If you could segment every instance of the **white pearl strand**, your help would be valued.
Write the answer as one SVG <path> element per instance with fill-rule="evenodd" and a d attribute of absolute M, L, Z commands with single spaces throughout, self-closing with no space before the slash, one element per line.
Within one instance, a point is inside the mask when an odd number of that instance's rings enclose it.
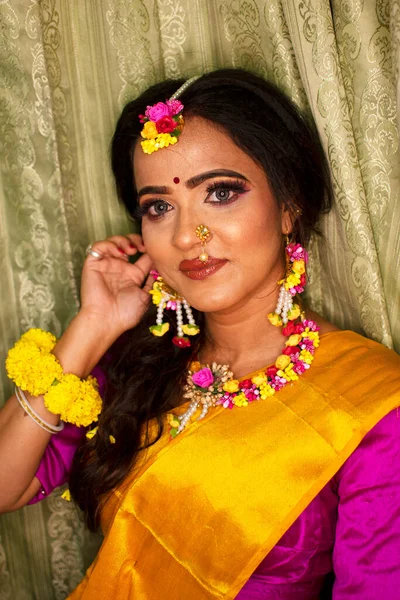
<path fill-rule="evenodd" d="M 177 327 L 178 337 L 183 337 L 183 332 L 182 328 L 183 322 L 182 308 L 182 304 L 178 299 L 176 302 L 176 309 Z"/>
<path fill-rule="evenodd" d="M 195 76 L 194 76 L 186 81 L 170 98 L 170 100 L 172 100 L 176 99 L 183 93 L 184 93 L 189 86 L 201 76 L 199 75 Z"/>
<path fill-rule="evenodd" d="M 163 321 L 163 314 L 165 303 L 165 301 L 163 297 L 157 307 L 156 324 L 158 325 L 162 325 Z"/>
<path fill-rule="evenodd" d="M 276 314 L 280 315 L 284 324 L 288 323 L 288 319 L 287 315 L 293 306 L 293 298 L 290 291 L 286 290 L 284 284 L 283 284 L 280 289 L 277 306 L 275 310 Z"/>
<path fill-rule="evenodd" d="M 186 314 L 189 324 L 193 325 L 195 326 L 196 324 L 192 313 L 191 308 L 188 303 L 186 299 L 182 299 L 184 300 L 182 302 L 185 309 Z"/>

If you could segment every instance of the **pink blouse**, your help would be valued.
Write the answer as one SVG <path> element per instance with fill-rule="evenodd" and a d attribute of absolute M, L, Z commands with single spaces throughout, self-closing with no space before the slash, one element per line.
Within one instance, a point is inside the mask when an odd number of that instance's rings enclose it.
<path fill-rule="evenodd" d="M 396 409 L 382 419 L 368 434 L 334 477 L 314 499 L 261 563 L 236 597 L 240 600 L 314 600 L 325 598 L 336 600 L 398 600 L 400 596 L 400 415 Z M 51 440 L 36 474 L 41 483 L 41 489 L 31 503 L 36 502 L 46 496 L 56 487 L 66 482 L 75 450 L 85 435 L 85 430 L 67 424 L 64 430 Z M 103 385 L 103 374 L 95 373 Z"/>

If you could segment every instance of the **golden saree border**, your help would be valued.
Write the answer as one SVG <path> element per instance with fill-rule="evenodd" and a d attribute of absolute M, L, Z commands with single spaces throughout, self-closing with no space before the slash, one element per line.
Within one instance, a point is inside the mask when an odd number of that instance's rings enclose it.
<path fill-rule="evenodd" d="M 150 450 L 145 463 L 116 492 L 104 511 L 105 539 L 97 557 L 83 582 L 69 598 L 73 600 L 114 600 L 167 598 L 171 600 L 191 599 L 234 598 L 258 565 L 308 505 L 340 468 L 370 429 L 389 412 L 400 404 L 400 358 L 393 352 L 352 332 L 338 331 L 321 336 L 321 344 L 311 369 L 298 380 L 267 400 L 253 403 L 243 410 L 218 408 L 167 444 L 166 436 Z"/>

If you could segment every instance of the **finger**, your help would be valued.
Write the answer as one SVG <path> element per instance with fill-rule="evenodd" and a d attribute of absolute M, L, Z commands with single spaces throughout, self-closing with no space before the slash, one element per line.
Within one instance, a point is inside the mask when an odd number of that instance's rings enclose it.
<path fill-rule="evenodd" d="M 138 250 L 143 253 L 145 251 L 145 247 L 143 243 L 142 238 L 139 234 L 127 234 L 126 236 L 120 235 L 111 236 L 107 241 L 111 241 L 117 244 L 127 255 L 132 256 L 136 254 Z"/>
<path fill-rule="evenodd" d="M 115 242 L 108 238 L 107 240 L 97 241 L 91 245 L 91 250 L 99 254 L 101 257 L 96 257 L 89 254 L 88 258 L 98 260 L 98 258 L 103 258 L 107 257 L 120 258 L 128 260 L 128 256 L 126 252 Z"/>
<path fill-rule="evenodd" d="M 154 278 L 150 275 L 146 278 L 145 284 L 142 289 L 143 289 L 143 291 L 147 293 L 152 289 L 154 282 Z"/>
<path fill-rule="evenodd" d="M 140 234 L 136 233 L 131 233 L 133 234 L 129 234 L 126 236 L 129 240 L 130 245 L 131 244 L 138 249 L 142 253 L 146 251 L 145 245 L 144 245 L 142 236 Z"/>
<path fill-rule="evenodd" d="M 150 258 L 148 254 L 143 254 L 137 260 L 132 267 L 137 269 L 136 276 L 136 280 L 138 285 L 142 286 L 147 279 L 149 275 L 150 270 L 153 265 L 152 259 Z"/>

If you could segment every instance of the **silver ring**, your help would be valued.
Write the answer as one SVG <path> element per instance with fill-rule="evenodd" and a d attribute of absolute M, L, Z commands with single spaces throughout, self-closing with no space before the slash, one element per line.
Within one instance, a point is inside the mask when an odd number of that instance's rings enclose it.
<path fill-rule="evenodd" d="M 93 244 L 89 244 L 86 249 L 85 252 L 86 256 L 93 256 L 94 258 L 101 259 L 103 256 L 104 255 L 92 249 Z"/>

